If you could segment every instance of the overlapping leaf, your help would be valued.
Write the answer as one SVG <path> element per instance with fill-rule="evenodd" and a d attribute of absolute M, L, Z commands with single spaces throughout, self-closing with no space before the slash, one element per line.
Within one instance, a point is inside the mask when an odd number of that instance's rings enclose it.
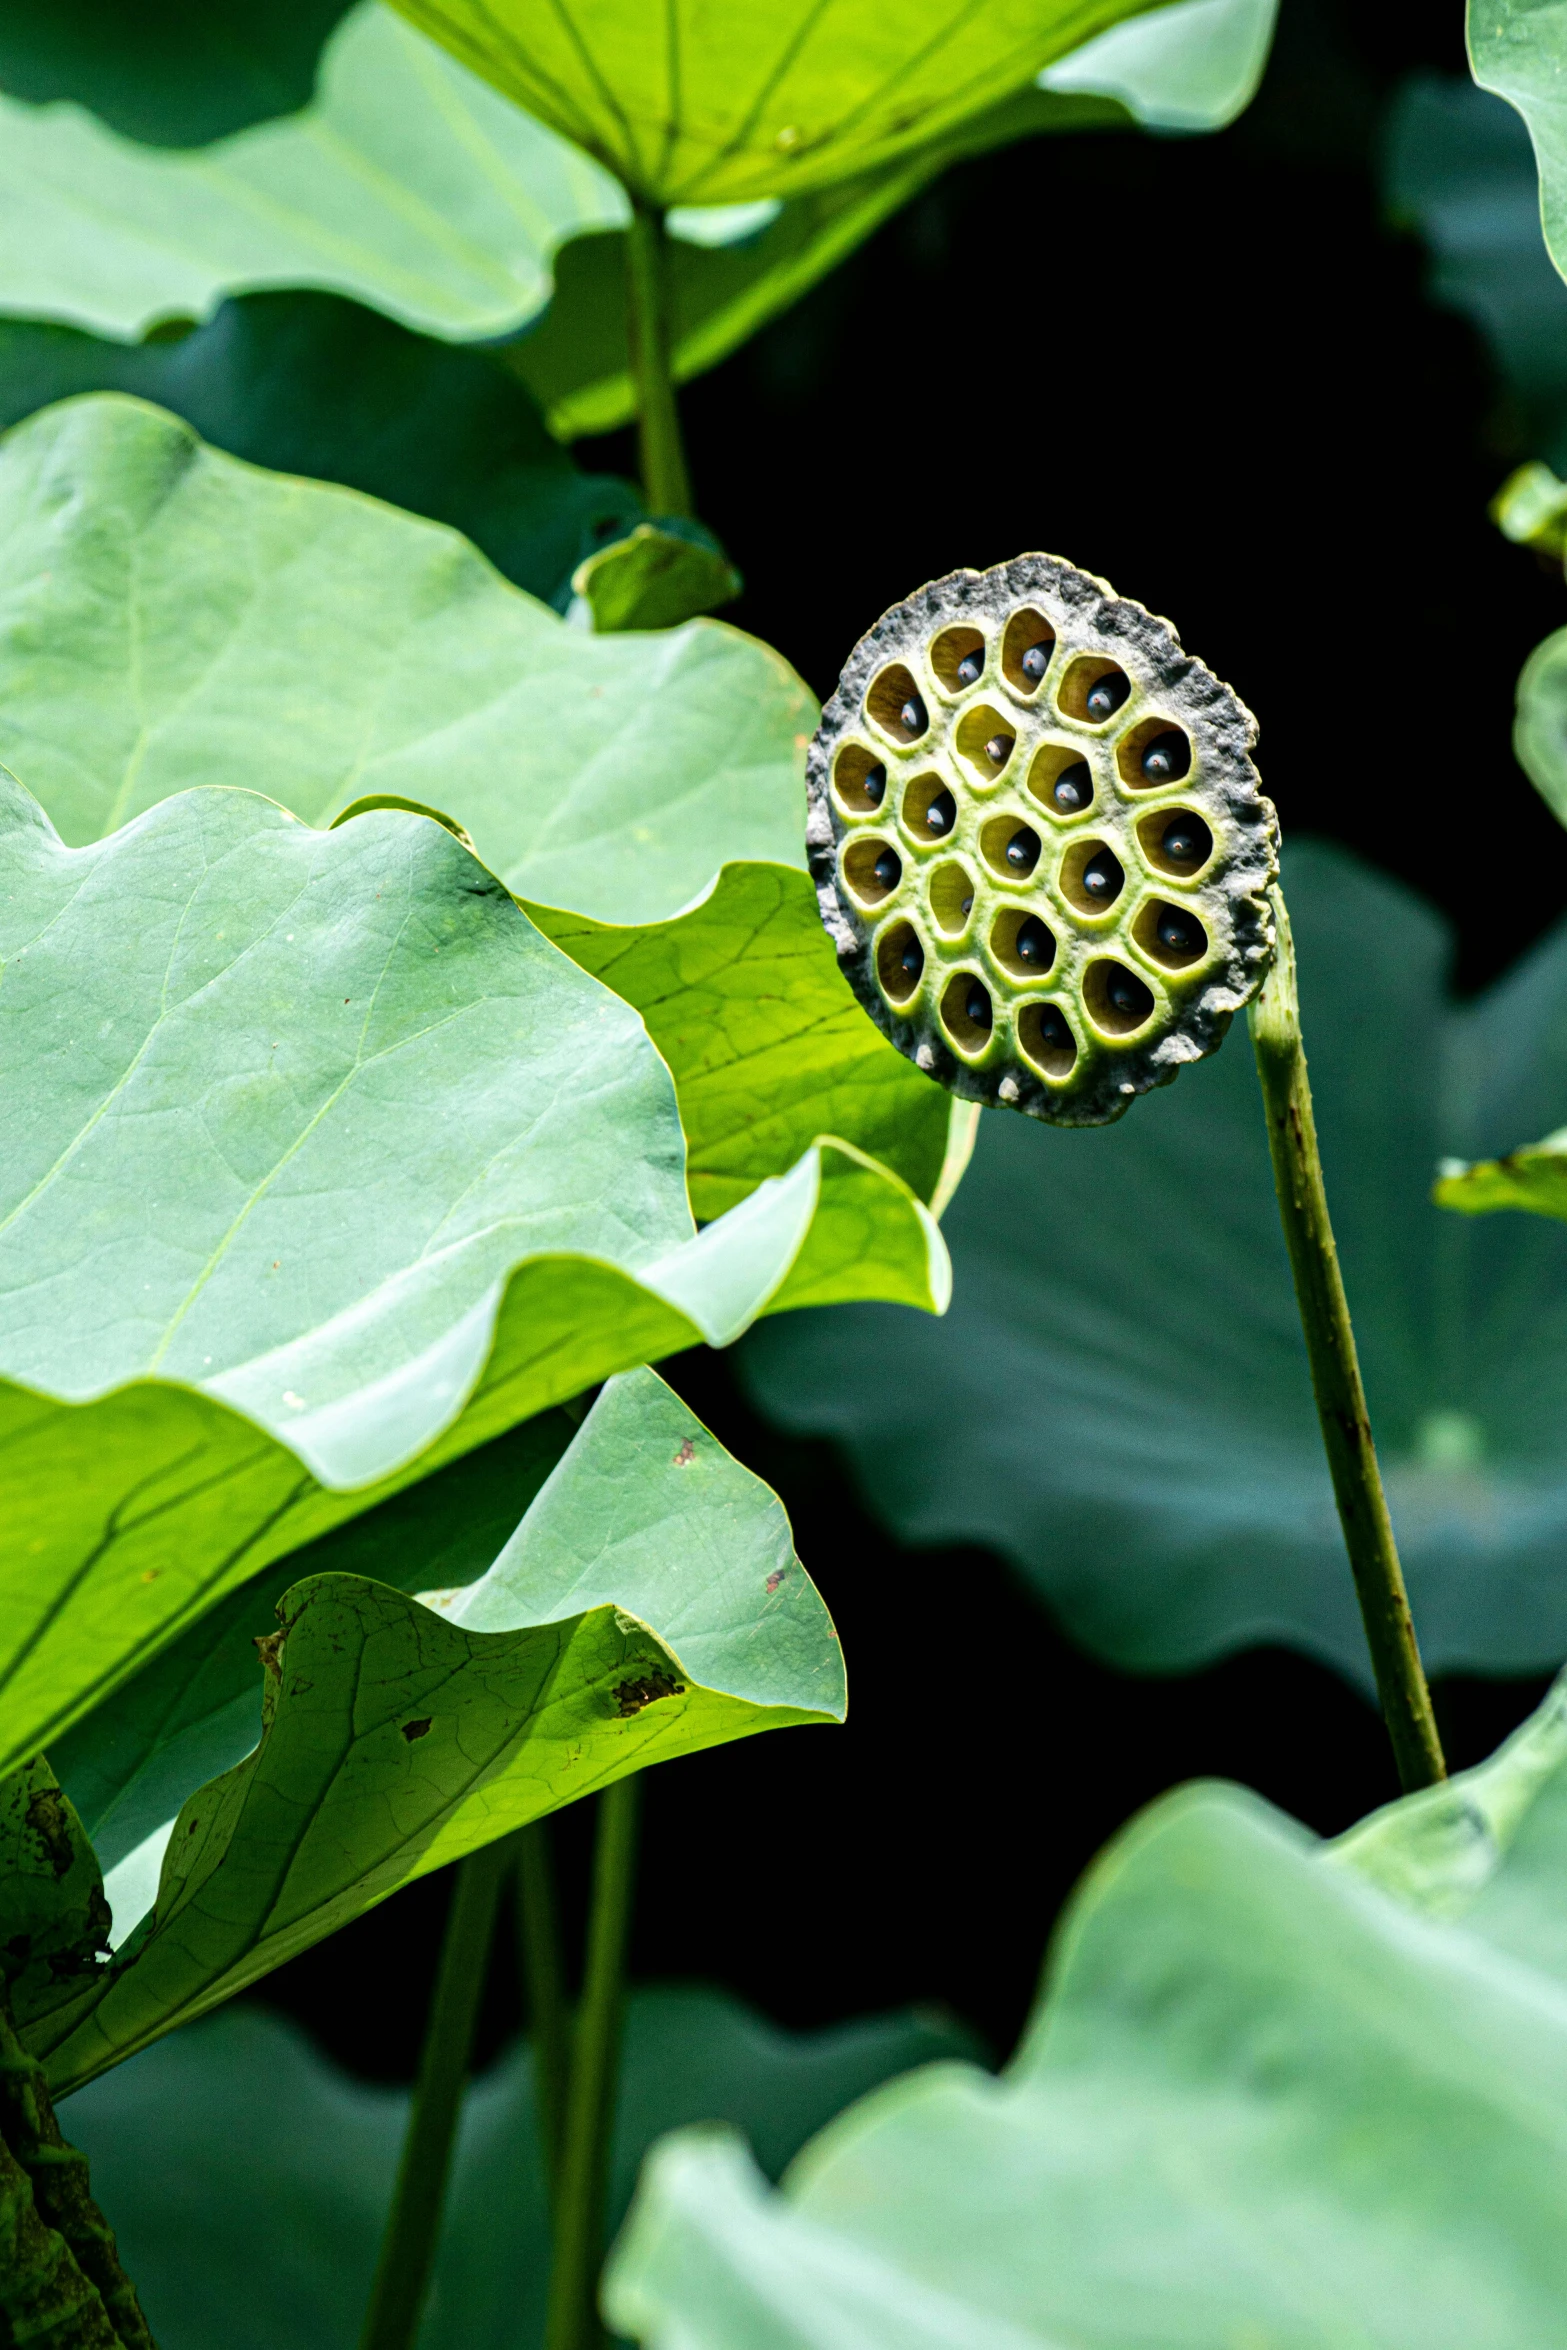
<path fill-rule="evenodd" d="M 1476 83 L 1511 102 L 1527 124 L 1538 167 L 1540 215 L 1548 248 L 1559 271 L 1567 275 L 1567 33 L 1567 11 L 1558 0 L 1469 0 L 1467 19 L 1469 54 Z"/>
<path fill-rule="evenodd" d="M 183 784 L 216 779 L 253 785 L 318 823 L 366 794 L 432 801 L 462 822 L 483 858 L 517 893 L 617 927 L 601 939 L 590 922 L 532 909 L 556 938 L 646 1015 L 673 1068 L 703 1217 L 786 1168 L 823 1131 L 885 1158 L 927 1197 L 944 1147 L 946 1101 L 858 1016 L 814 915 L 803 871 L 802 752 L 816 709 L 802 683 L 763 645 L 708 622 L 658 636 L 596 637 L 568 627 L 504 585 L 459 539 L 359 498 L 261 473 L 204 449 L 176 420 L 120 398 L 70 403 L 21 429 L 0 456 L 0 744 L 70 839 L 89 839 Z M 657 928 L 714 885 L 724 865 L 747 865 L 685 919 Z"/>
<path fill-rule="evenodd" d="M 117 1957 L 93 1971 L 64 1972 L 46 1953 L 17 1971 L 20 1937 L 6 1933 L 12 2005 L 25 2039 L 66 2090 L 215 2004 L 420 1875 L 650 1763 L 770 1728 L 842 1718 L 842 1656 L 825 1607 L 796 1559 L 777 1497 L 730 1457 L 650 1370 L 611 1381 L 507 1544 L 481 1579 L 426 1605 L 383 1584 L 334 1571 L 291 1584 L 263 1650 L 236 1629 L 230 1648 L 250 1647 L 255 1710 L 248 1725 L 229 1714 L 241 1761 L 196 1788 L 155 1840 L 164 1846 L 156 1902 L 140 1920 L 120 1912 Z M 10 1871 L 0 1881 L 0 1916 L 12 1892 Z"/>
<path fill-rule="evenodd" d="M 627 0 L 576 0 L 544 17 L 518 0 L 398 0 L 403 11 L 464 63 L 606 165 L 641 200 L 655 206 L 710 205 L 799 196 L 911 156 L 1026 87 L 1039 71 L 1117 21 L 1140 12 L 1137 0 L 991 0 L 955 15 L 936 0 L 914 0 L 892 16 L 869 0 L 844 0 L 829 10 L 798 0 L 767 13 L 711 11 L 681 0 L 654 16 Z"/>
<path fill-rule="evenodd" d="M 998 1114 L 984 1118 L 973 1165 L 943 1223 L 955 1265 L 955 1310 L 940 1328 L 880 1307 L 768 1328 L 747 1342 L 741 1365 L 755 1398 L 784 1425 L 838 1438 L 876 1510 L 908 1541 L 986 1541 L 1017 1561 L 1080 1639 L 1136 1667 L 1180 1668 L 1254 1641 L 1287 1640 L 1365 1676 L 1363 1643 L 1321 1449 L 1272 1185 L 1252 1061 L 1243 1032 L 1112 1131 L 1077 1135 Z M 1424 1652 L 1434 1667 L 1523 1672 L 1567 1653 L 1567 1235 L 1541 1217 L 1454 1218 L 1429 1196 L 1440 1159 L 1485 1159 L 1558 1123 L 1567 1091 L 1567 937 L 1557 934 L 1487 995 L 1459 1009 L 1446 999 L 1447 934 L 1430 910 L 1337 852 L 1307 847 L 1289 858 L 1285 879 L 1300 951 L 1304 1024 L 1330 1196 L 1382 1460 Z"/>
<path fill-rule="evenodd" d="M 160 804 L 108 841 L 71 852 L 14 785 L 4 809 L 0 1117 L 9 1138 L 0 1219 L 0 1396 L 6 1434 L 7 1522 L 0 1633 L 5 1763 L 48 1741 L 223 1592 L 392 1491 L 610 1372 L 704 1339 L 727 1344 L 758 1311 L 864 1293 L 868 1281 L 940 1304 L 946 1263 L 931 1219 L 893 1175 L 845 1147 L 820 1147 L 694 1238 L 673 1085 L 637 1016 L 552 947 L 461 844 L 427 819 L 385 810 L 321 834 L 251 793 L 197 791 Z"/>
<path fill-rule="evenodd" d="M 73 2097 L 63 2119 L 84 2151 L 164 2350 L 355 2350 L 406 2119 L 407 2093 L 366 2086 L 336 2071 L 285 2022 L 253 2009 L 229 2012 L 157 2046 Z M 856 2095 L 916 2063 L 968 2052 L 962 2034 L 930 2017 L 890 2016 L 809 2035 L 785 2034 L 720 1992 L 669 1989 L 634 1992 L 627 2016 L 609 2202 L 617 2224 L 647 2145 L 679 2122 L 724 2117 L 746 2130 L 768 2175 L 775 2177 L 803 2141 Z M 528 2050 L 518 2048 L 469 2090 L 455 2156 L 445 2231 L 422 2340 L 426 2350 L 528 2350 L 542 2340 L 549 2238 Z M 257 2244 L 287 2249 L 258 2263 Z"/>
<path fill-rule="evenodd" d="M 564 612 L 577 565 L 641 519 L 641 500 L 628 481 L 579 471 L 548 432 L 528 392 L 484 356 L 416 335 L 373 312 L 324 293 L 257 294 L 226 304 L 209 323 L 179 341 L 124 345 L 52 325 L 0 319 L 0 428 L 70 395 L 111 391 L 136 395 L 175 412 L 208 441 L 232 455 L 279 472 L 341 483 L 460 530 L 515 584 Z"/>
<path fill-rule="evenodd" d="M 1567 1704 L 1563 1691 L 1484 1769 L 1380 1813 L 1336 1846 L 1321 1847 L 1265 1804 L 1233 1787 L 1188 1787 L 1146 1811 L 1092 1870 L 1058 1933 L 1045 1994 L 1021 2053 L 998 2082 L 967 2066 L 939 2065 L 889 2085 L 843 2116 L 795 2160 L 781 2195 L 768 2190 L 731 2132 L 683 2132 L 654 2153 L 605 2293 L 611 2325 L 656 2349 L 755 2350 L 1021 2350 L 1185 2350 L 1225 2343 L 1281 2350 L 1544 2350 L 1567 2341 Z"/>

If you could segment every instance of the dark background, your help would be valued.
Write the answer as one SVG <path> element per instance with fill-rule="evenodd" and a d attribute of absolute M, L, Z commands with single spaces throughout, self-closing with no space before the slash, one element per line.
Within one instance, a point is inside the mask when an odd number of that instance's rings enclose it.
<path fill-rule="evenodd" d="M 1491 979 L 1567 907 L 1567 840 L 1511 761 L 1513 681 L 1532 645 L 1567 618 L 1561 574 L 1500 539 L 1485 504 L 1524 447 L 1484 350 L 1468 326 L 1423 300 L 1423 254 L 1384 227 L 1377 184 L 1378 131 L 1389 94 L 1412 69 L 1464 73 L 1461 0 L 1286 0 L 1266 85 L 1240 124 L 1214 139 L 1102 136 L 1035 142 L 956 169 L 792 312 L 683 396 L 696 499 L 749 582 L 731 617 L 779 647 L 824 695 L 852 643 L 884 608 L 930 576 L 1040 547 L 1071 557 L 1162 612 L 1259 714 L 1261 764 L 1287 833 L 1328 833 L 1430 895 L 1454 920 L 1461 987 Z M 1092 1854 L 1136 1809 L 1173 1783 L 1207 1773 L 1242 1780 L 1321 1832 L 1336 1831 L 1396 1791 L 1377 1718 L 1334 1674 L 1282 1651 L 1251 1652 L 1181 1680 L 1138 1680 L 1098 1665 L 1061 1637 L 1001 1560 L 977 1550 L 903 1551 L 865 1515 L 829 1449 L 782 1438 L 748 1412 L 723 1358 L 702 1353 L 664 1368 L 725 1443 L 778 1489 L 844 1639 L 853 1707 L 847 1729 L 780 1732 L 651 1772 L 632 1970 L 639 1980 L 701 1977 L 731 1986 L 781 2023 L 806 2026 L 913 2001 L 956 2009 L 1004 2056 L 1025 2017 L 1052 1918 Z M 299 2016 L 346 2064 L 380 2077 L 412 2074 L 448 1888 L 423 1882 L 269 1979 L 264 1996 Z M 1477 1761 L 1537 1700 L 1542 1683 L 1448 1682 L 1437 1697 L 1451 1762 Z M 592 1822 L 584 1805 L 553 1824 L 568 1911 L 581 1915 Z M 517 2027 L 514 1970 L 497 1952 L 480 2054 Z M 630 434 L 580 448 L 592 468 L 635 473 Z"/>

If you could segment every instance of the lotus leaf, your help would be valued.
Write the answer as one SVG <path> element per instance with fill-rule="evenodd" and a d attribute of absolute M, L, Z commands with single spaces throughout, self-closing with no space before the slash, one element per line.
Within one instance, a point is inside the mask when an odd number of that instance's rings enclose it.
<path fill-rule="evenodd" d="M 1057 1932 L 1043 1995 L 1021 2050 L 998 2082 L 965 2065 L 937 2064 L 888 2085 L 842 2116 L 795 2159 L 781 2195 L 768 2190 L 732 2131 L 683 2131 L 654 2151 L 604 2293 L 611 2326 L 659 2350 L 819 2350 L 1023 2350 L 1209 2350 L 1220 2344 L 1270 2350 L 1544 2350 L 1567 2341 L 1567 1699 L 1561 1691 L 1482 1769 L 1394 1806 L 1328 1847 L 1240 1788 L 1195 1785 L 1165 1797 L 1125 1830 L 1089 1874 Z"/>
<path fill-rule="evenodd" d="M 863 1293 L 867 1279 L 940 1303 L 946 1263 L 932 1220 L 893 1175 L 845 1146 L 817 1147 L 696 1238 L 684 1190 L 683 1143 L 671 1079 L 635 1013 L 559 953 L 446 828 L 387 810 L 321 834 L 254 794 L 212 789 L 162 802 L 105 842 L 70 851 L 13 784 L 0 811 L 0 1119 L 9 1137 L 0 1225 L 0 1399 L 7 1439 L 3 1766 L 45 1744 L 226 1590 L 392 1491 L 611 1372 L 703 1339 L 727 1344 L 757 1311 Z"/>
<path fill-rule="evenodd" d="M 62 2113 L 70 2134 L 86 2151 L 164 2350 L 335 2350 L 354 2350 L 408 2109 L 407 2093 L 360 2084 L 325 2061 L 290 2023 L 243 2006 L 160 2043 L 79 2093 Z M 887 2016 L 808 2035 L 782 2032 L 724 1994 L 702 1990 L 634 1991 L 627 2016 L 610 2194 L 612 2223 L 624 2212 L 643 2151 L 661 2132 L 683 2121 L 726 2116 L 748 2132 L 767 2173 L 775 2177 L 805 2138 L 859 2093 L 919 2062 L 969 2052 L 962 2033 L 928 2016 Z M 544 2188 L 537 2162 L 531 2055 L 520 2046 L 471 2086 L 464 2108 L 423 2350 L 531 2350 L 542 2338 L 548 2256 Z M 288 2249 L 258 2263 L 258 2242 Z"/>
<path fill-rule="evenodd" d="M 881 1307 L 774 1326 L 748 1340 L 740 1365 L 754 1398 L 781 1424 L 839 1440 L 873 1506 L 905 1541 L 987 1542 L 1018 1563 L 1079 1639 L 1125 1665 L 1168 1671 L 1259 1641 L 1290 1641 L 1364 1679 L 1363 1638 L 1326 1474 L 1278 1219 L 1252 1059 L 1243 1033 L 1104 1134 L 1046 1132 L 1002 1111 L 984 1117 L 972 1166 L 943 1223 L 955 1265 L 955 1310 L 940 1328 Z M 1556 1663 L 1567 1650 L 1567 1236 L 1543 1218 L 1450 1219 L 1430 1204 L 1439 1159 L 1484 1159 L 1552 1126 L 1567 1099 L 1567 933 L 1558 932 L 1480 999 L 1456 1007 L 1445 992 L 1450 939 L 1432 910 L 1338 851 L 1306 845 L 1287 857 L 1284 876 L 1300 957 L 1303 1018 L 1328 1186 L 1369 1398 L 1424 1655 L 1430 1667 L 1516 1673 Z"/>
<path fill-rule="evenodd" d="M 381 1583 L 334 1571 L 292 1584 L 278 1606 L 278 1631 L 251 1652 L 257 1712 L 232 1732 L 243 1760 L 195 1789 L 161 1830 L 162 1869 L 150 1910 L 116 1918 L 117 1956 L 89 1974 L 38 1964 L 11 1979 L 17 2024 L 62 2093 L 219 2002 L 417 1877 L 655 1761 L 774 1727 L 843 1718 L 842 1656 L 823 1602 L 794 1556 L 781 1504 L 713 1439 L 654 1373 L 643 1370 L 610 1382 L 508 1543 L 478 1582 L 417 1601 Z"/>
<path fill-rule="evenodd" d="M 1469 0 L 1467 18 L 1469 55 L 1476 83 L 1508 100 L 1524 118 L 1534 149 L 1539 175 L 1539 208 L 1547 246 L 1558 270 L 1567 275 L 1567 75 L 1567 9 L 1560 0 Z"/>

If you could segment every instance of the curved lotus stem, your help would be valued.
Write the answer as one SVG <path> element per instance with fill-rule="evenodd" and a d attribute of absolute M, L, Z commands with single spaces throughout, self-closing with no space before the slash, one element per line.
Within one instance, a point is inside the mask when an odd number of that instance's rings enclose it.
<path fill-rule="evenodd" d="M 1379 1472 L 1323 1188 L 1277 864 L 1277 819 L 1251 760 L 1256 724 L 1234 693 L 1182 649 L 1172 628 L 1086 572 L 1033 553 L 983 572 L 957 571 L 892 608 L 855 647 L 809 752 L 807 848 L 824 921 L 858 999 L 894 1044 L 957 1095 L 1067 1125 L 1102 1125 L 1220 1044 L 1234 1013 L 1250 1004 L 1275 1177 L 1330 1471 L 1394 1755 L 1406 1788 L 1439 1780 L 1445 1771 Z"/>

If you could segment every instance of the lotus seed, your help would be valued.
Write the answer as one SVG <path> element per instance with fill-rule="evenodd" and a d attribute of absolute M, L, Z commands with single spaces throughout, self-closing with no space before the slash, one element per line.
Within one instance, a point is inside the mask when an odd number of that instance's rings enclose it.
<path fill-rule="evenodd" d="M 1005 855 L 1007 863 L 1014 871 L 1025 875 L 1032 872 L 1039 855 L 1040 843 L 1030 828 L 1024 827 L 1018 830 L 1006 844 Z"/>
<path fill-rule="evenodd" d="M 1107 719 L 1124 703 L 1129 692 L 1129 681 L 1118 671 L 1111 671 L 1094 682 L 1086 697 L 1085 708 L 1088 718 L 1097 722 Z"/>
<path fill-rule="evenodd" d="M 965 918 L 972 913 L 974 900 L 972 894 L 964 896 L 961 902 L 961 912 Z"/>
<path fill-rule="evenodd" d="M 1168 951 L 1187 957 L 1199 955 L 1206 945 L 1206 938 L 1201 926 L 1193 916 L 1178 908 L 1165 906 L 1160 909 L 1156 930 L 1157 942 Z"/>
<path fill-rule="evenodd" d="M 1057 807 L 1068 813 L 1075 812 L 1088 804 L 1092 797 L 1092 780 L 1087 761 L 1078 761 L 1062 770 L 1056 780 L 1052 796 Z"/>
<path fill-rule="evenodd" d="M 1119 894 L 1124 882 L 1124 872 L 1119 862 L 1108 848 L 1101 848 L 1085 864 L 1082 874 L 1082 888 L 1087 895 L 1098 903 L 1110 904 Z"/>
<path fill-rule="evenodd" d="M 1040 1006 L 1038 1031 L 1041 1044 L 1047 1051 L 1065 1051 L 1075 1054 L 1075 1043 L 1068 1023 L 1058 1008 L 1052 1005 Z"/>
<path fill-rule="evenodd" d="M 977 683 L 984 669 L 984 653 L 982 648 L 965 653 L 957 664 L 956 674 L 961 685 L 968 687 Z"/>
<path fill-rule="evenodd" d="M 1147 745 L 1141 757 L 1141 772 L 1150 783 L 1163 784 L 1184 777 L 1190 768 L 1190 748 L 1185 736 L 1176 730 L 1171 730 L 1160 734 Z"/>
<path fill-rule="evenodd" d="M 901 861 L 891 848 L 884 848 L 877 857 L 872 868 L 873 879 L 885 891 L 889 891 L 895 887 L 901 876 Z"/>
<path fill-rule="evenodd" d="M 900 969 L 912 980 L 917 980 L 923 969 L 924 955 L 919 940 L 911 935 L 903 947 L 899 956 Z"/>
<path fill-rule="evenodd" d="M 1135 1024 L 1140 1024 L 1153 1008 L 1153 997 L 1147 987 L 1130 972 L 1115 967 L 1111 973 L 1105 990 L 1112 1009 Z"/>
<path fill-rule="evenodd" d="M 863 780 L 863 791 L 871 806 L 878 807 L 882 802 L 885 792 L 887 779 L 885 766 L 877 762 L 868 769 Z"/>
<path fill-rule="evenodd" d="M 1163 855 L 1174 865 L 1197 865 L 1205 859 L 1212 846 L 1211 833 L 1199 817 L 1183 813 L 1172 818 L 1165 828 L 1160 844 Z"/>
<path fill-rule="evenodd" d="M 1044 676 L 1053 648 L 1053 640 L 1046 639 L 1029 646 L 1021 656 L 1020 667 L 1025 677 L 1031 682 L 1037 684 Z"/>
<path fill-rule="evenodd" d="M 1046 924 L 1038 916 L 1030 916 L 1020 925 L 1015 942 L 1015 951 L 1020 960 L 1041 970 L 1048 970 L 1054 961 L 1055 941 Z"/>
<path fill-rule="evenodd" d="M 986 758 L 994 765 L 999 767 L 1005 764 L 1010 754 L 1015 738 L 999 733 L 989 738 L 984 747 Z"/>
<path fill-rule="evenodd" d="M 928 806 L 925 819 L 926 828 L 933 835 L 940 836 L 950 830 L 955 820 L 956 810 L 955 802 L 951 791 L 943 788 L 933 797 Z"/>
<path fill-rule="evenodd" d="M 969 987 L 965 1001 L 965 1012 L 970 1023 L 988 1032 L 992 1024 L 992 1011 L 989 998 L 984 988 L 978 981 L 974 981 Z"/>
<path fill-rule="evenodd" d="M 904 702 L 899 713 L 899 722 L 909 736 L 918 736 L 925 733 L 928 721 L 924 704 L 920 696 L 915 692 Z"/>

